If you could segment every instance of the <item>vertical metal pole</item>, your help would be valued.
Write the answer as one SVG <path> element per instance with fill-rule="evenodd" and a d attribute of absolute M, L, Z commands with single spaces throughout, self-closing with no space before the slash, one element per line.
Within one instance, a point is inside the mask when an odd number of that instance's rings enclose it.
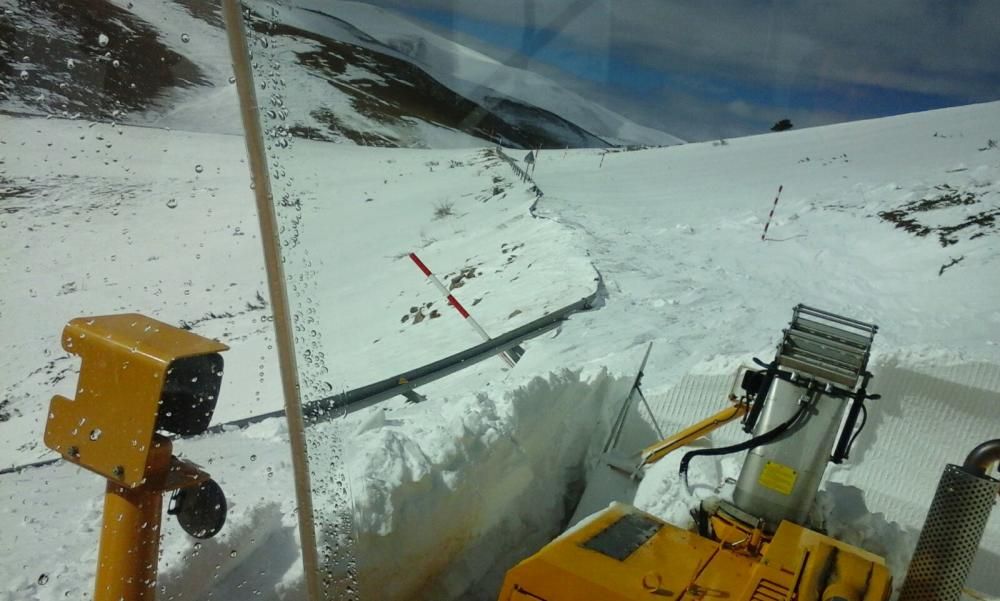
<path fill-rule="evenodd" d="M 124 598 L 130 601 L 155 600 L 156 594 L 155 587 L 156 581 L 163 491 L 154 486 L 145 486 L 132 489 L 123 487 L 112 481 L 108 481 L 106 491 L 94 595 L 95 601 L 119 601 Z"/>
<path fill-rule="evenodd" d="M 163 493 L 167 477 L 171 467 L 172 441 L 159 435 L 154 435 L 146 472 L 146 484 L 133 488 L 124 487 L 112 480 L 107 481 L 94 596 L 95 601 L 147 600 L 154 601 L 157 570 Z"/>
<path fill-rule="evenodd" d="M 274 316 L 274 325 L 291 447 L 298 513 L 298 520 L 307 598 L 313 601 L 320 601 L 317 547 L 313 518 L 313 511 L 304 426 L 298 385 L 291 320 L 280 253 L 276 213 L 273 206 L 262 132 L 257 114 L 257 106 L 239 0 L 223 0 L 223 9 L 236 82 L 261 231 L 268 281 L 269 292 Z"/>

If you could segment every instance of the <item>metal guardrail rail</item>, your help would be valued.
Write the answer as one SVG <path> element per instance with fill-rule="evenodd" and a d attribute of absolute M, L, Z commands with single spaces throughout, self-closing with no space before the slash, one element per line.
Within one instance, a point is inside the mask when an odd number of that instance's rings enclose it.
<path fill-rule="evenodd" d="M 349 409 L 355 411 L 447 376 L 511 348 L 523 341 L 549 331 L 574 313 L 591 308 L 598 295 L 596 291 L 590 295 L 481 344 L 394 376 L 349 391 L 304 403 L 302 409 L 307 426 L 340 416 Z M 189 437 L 176 436 L 172 439 L 191 438 L 216 434 L 235 429 L 241 429 L 253 424 L 285 415 L 284 409 L 212 425 L 204 433 Z M 60 462 L 60 457 L 27 464 L 0 469 L 0 475 L 20 472 L 27 469 L 42 467 Z"/>

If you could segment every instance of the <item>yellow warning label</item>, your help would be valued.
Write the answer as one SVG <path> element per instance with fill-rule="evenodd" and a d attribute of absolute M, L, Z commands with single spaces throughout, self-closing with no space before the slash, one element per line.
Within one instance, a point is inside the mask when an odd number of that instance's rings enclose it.
<path fill-rule="evenodd" d="M 765 487 L 785 495 L 790 495 L 792 491 L 797 478 L 797 472 L 793 469 L 785 465 L 768 460 L 758 479 L 759 484 Z"/>

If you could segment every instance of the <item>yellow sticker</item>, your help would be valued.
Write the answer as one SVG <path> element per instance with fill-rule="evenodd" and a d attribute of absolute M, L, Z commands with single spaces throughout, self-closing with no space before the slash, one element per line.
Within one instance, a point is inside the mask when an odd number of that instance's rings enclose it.
<path fill-rule="evenodd" d="M 785 465 L 768 460 L 758 479 L 759 484 L 765 487 L 785 495 L 791 494 L 797 478 L 797 472 L 793 469 Z"/>

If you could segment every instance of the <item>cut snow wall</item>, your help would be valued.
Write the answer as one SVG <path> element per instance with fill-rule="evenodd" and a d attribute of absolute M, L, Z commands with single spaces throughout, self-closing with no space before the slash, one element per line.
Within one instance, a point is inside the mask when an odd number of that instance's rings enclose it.
<path fill-rule="evenodd" d="M 963 362 L 950 365 L 929 365 L 926 359 L 883 355 L 869 367 L 874 374 L 871 391 L 883 395 L 881 400 L 868 402 L 869 416 L 867 427 L 858 438 L 850 459 L 841 466 L 829 465 L 824 484 L 832 511 L 852 515 L 880 513 L 906 530 L 906 549 L 891 550 L 902 555 L 901 565 L 906 565 L 942 471 L 947 463 L 960 464 L 977 443 L 1000 436 L 1000 365 L 984 362 Z M 687 373 L 676 386 L 659 394 L 647 395 L 653 411 L 667 435 L 723 408 L 740 360 L 734 358 L 731 373 Z M 1000 510 L 993 511 L 968 582 L 971 587 L 994 595 L 1000 593 L 1000 574 L 995 569 L 1000 563 Z M 713 433 L 713 446 L 721 446 L 747 439 L 735 422 Z M 876 532 L 854 533 L 877 548 Z M 898 586 L 904 574 L 895 573 Z"/>
<path fill-rule="evenodd" d="M 606 408 L 621 401 L 631 383 L 631 378 L 615 378 L 603 370 L 588 375 L 572 370 L 535 378 L 495 399 L 486 394 L 449 400 L 431 423 L 393 425 L 391 419 L 352 438 L 351 480 L 355 500 L 357 529 L 356 560 L 362 598 L 377 598 L 383 601 L 477 598 L 476 591 L 490 591 L 486 598 L 494 598 L 506 570 L 556 536 L 571 507 L 566 494 L 583 478 L 585 461 L 601 434 Z M 317 513 L 338 510 L 335 500 L 313 496 Z"/>

